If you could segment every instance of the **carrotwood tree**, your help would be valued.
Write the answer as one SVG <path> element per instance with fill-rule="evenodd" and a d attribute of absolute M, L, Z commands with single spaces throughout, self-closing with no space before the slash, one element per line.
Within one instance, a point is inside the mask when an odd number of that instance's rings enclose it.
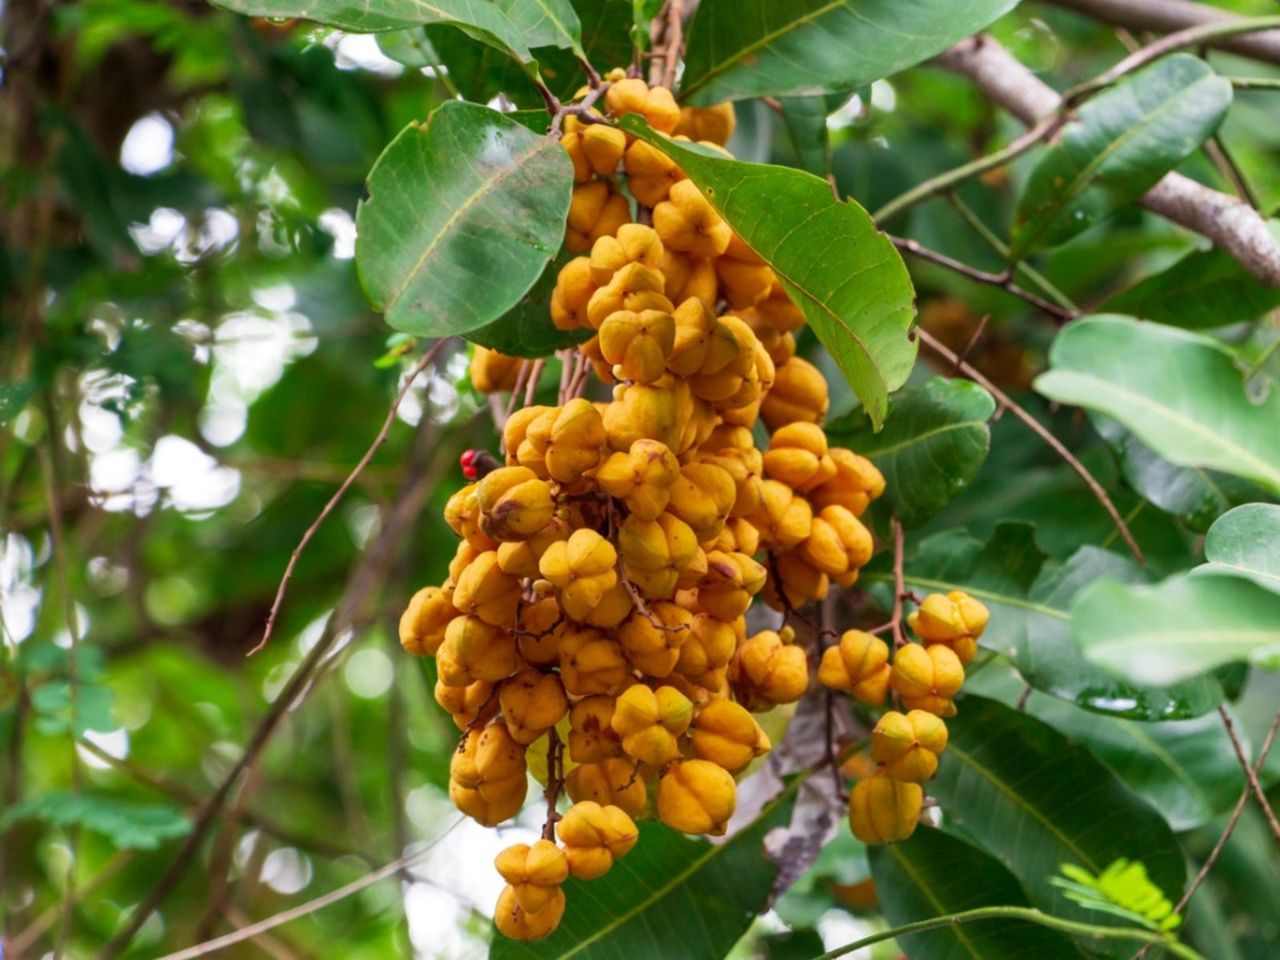
<path fill-rule="evenodd" d="M 1279 946 L 1280 824 L 1272 807 L 1280 680 L 1280 227 L 1276 127 L 1280 18 L 1168 0 L 733 2 L 219 0 L 215 6 L 85 0 L 53 9 L 30 0 L 7 5 L 3 443 L 4 805 L 0 871 L 6 956 L 197 956 L 251 942 L 277 956 L 489 955 L 502 958 L 783 957 L 1273 956 Z"/>

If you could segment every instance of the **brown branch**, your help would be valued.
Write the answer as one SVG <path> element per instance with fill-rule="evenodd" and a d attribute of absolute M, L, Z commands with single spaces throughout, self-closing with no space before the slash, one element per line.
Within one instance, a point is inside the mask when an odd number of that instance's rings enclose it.
<path fill-rule="evenodd" d="M 653 46 L 650 62 L 649 85 L 671 87 L 674 82 L 679 61 L 683 51 L 683 23 L 685 12 L 683 0 L 667 0 L 654 20 L 651 33 Z"/>
<path fill-rule="evenodd" d="M 1257 280 L 1280 289 L 1280 248 L 1263 217 L 1246 203 L 1204 186 L 1177 173 L 1169 173 L 1139 199 L 1142 206 L 1205 237 L 1239 261 Z M 982 34 L 966 39 L 935 59 L 942 66 L 971 79 L 985 95 L 1030 127 L 1060 108 L 1063 98 L 988 36 Z"/>
<path fill-rule="evenodd" d="M 1174 912 L 1179 913 L 1185 908 L 1194 894 L 1205 881 L 1233 833 L 1252 793 L 1251 785 L 1246 784 L 1220 836 L 1199 870 L 1174 908 Z M 1275 718 L 1259 751 L 1258 758 L 1252 769 L 1255 773 L 1262 769 L 1280 726 L 1280 712 Z M 1142 960 L 1150 950 L 1149 946 L 1139 951 L 1132 960 Z"/>
<path fill-rule="evenodd" d="M 981 385 L 991 393 L 1001 407 L 1010 411 L 1057 453 L 1081 478 L 1109 515 L 1130 551 L 1140 564 L 1146 564 L 1145 558 L 1125 521 L 1105 490 L 1082 463 L 1049 431 L 1029 413 L 975 368 L 966 362 L 924 329 L 917 328 L 918 335 L 923 343 L 961 371 L 965 377 Z"/>
<path fill-rule="evenodd" d="M 265 932 L 316 912 L 353 895 L 382 880 L 390 877 L 426 857 L 438 843 L 451 833 L 464 819 L 460 814 L 443 832 L 424 847 L 401 857 L 360 878 L 321 896 L 225 935 L 163 956 L 156 960 L 193 960 L 256 937 Z"/>
<path fill-rule="evenodd" d="M 1076 312 L 1059 306 L 1016 285 L 1011 271 L 995 274 L 977 269 L 924 246 L 914 239 L 891 236 L 890 239 L 897 248 L 919 258 L 942 266 L 977 282 L 997 287 L 1021 299 L 1051 316 L 1059 323 L 1064 323 L 1078 316 Z"/>
<path fill-rule="evenodd" d="M 1228 709 L 1225 705 L 1220 705 L 1218 711 L 1237 758 L 1245 774 L 1250 789 L 1261 808 L 1274 837 L 1280 844 L 1280 823 L 1272 809 L 1255 771 L 1245 752 Z"/>
<path fill-rule="evenodd" d="M 279 728 L 285 716 L 311 690 L 313 678 L 338 638 L 356 627 L 369 597 L 382 582 L 400 541 L 422 511 L 435 483 L 449 464 L 450 458 L 433 449 L 431 419 L 425 415 L 419 428 L 419 442 L 405 479 L 379 530 L 379 534 L 349 578 L 346 587 L 316 644 L 296 669 L 249 740 L 241 756 L 197 811 L 191 830 L 176 856 L 133 912 L 124 928 L 96 955 L 96 960 L 110 960 L 124 950 L 147 920 L 169 894 L 188 867 L 196 861 L 196 854 L 237 781 L 255 762 Z M 430 466 L 424 466 L 424 459 L 431 457 Z"/>
<path fill-rule="evenodd" d="M 546 804 L 546 816 L 542 830 L 542 839 L 555 842 L 555 826 L 560 818 L 556 808 L 563 785 L 563 745 L 554 726 L 547 731 L 548 742 L 547 753 L 547 783 L 544 793 Z"/>
<path fill-rule="evenodd" d="M 1168 33 L 1212 23 L 1227 23 L 1241 19 L 1237 15 L 1189 0 L 1047 0 L 1052 4 L 1104 22 L 1132 30 Z M 1265 62 L 1280 64 L 1280 29 L 1252 34 L 1214 37 L 1206 41 L 1209 46 Z"/>
<path fill-rule="evenodd" d="M 262 637 L 246 656 L 252 656 L 264 648 L 272 635 L 278 615 L 300 556 L 324 522 L 367 466 L 387 438 L 401 404 L 419 375 L 434 361 L 448 340 L 444 339 L 434 344 L 423 356 L 409 374 L 394 400 L 380 429 L 369 447 L 339 488 L 325 505 L 292 552 L 269 612 Z"/>

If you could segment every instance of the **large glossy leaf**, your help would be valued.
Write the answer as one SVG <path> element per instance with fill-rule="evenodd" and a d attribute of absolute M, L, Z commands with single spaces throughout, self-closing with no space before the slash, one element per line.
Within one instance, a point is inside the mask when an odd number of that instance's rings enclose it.
<path fill-rule="evenodd" d="M 907 841 L 868 848 L 868 855 L 885 918 L 894 927 L 947 914 L 988 906 L 1029 906 L 1028 896 L 1012 873 L 993 856 L 965 841 L 937 829 L 921 826 Z M 1033 956 L 1040 960 L 1087 957 L 1061 933 L 1021 920 L 991 920 L 936 929 L 897 938 L 897 943 L 912 960 L 1021 960 Z"/>
<path fill-rule="evenodd" d="M 1122 919 L 1086 910 L 1073 902 L 1051 880 L 1062 864 L 1072 863 L 1097 874 L 1120 856 L 1144 862 L 1152 881 L 1176 901 L 1185 880 L 1185 864 L 1171 830 L 1157 812 L 1130 791 L 1097 758 L 1043 722 L 993 700 L 967 695 L 959 705 L 959 716 L 948 721 L 951 741 L 929 790 L 970 835 L 1000 859 L 1022 883 L 1033 905 L 1056 915 L 1094 923 L 1125 923 Z"/>
<path fill-rule="evenodd" d="M 1041 246 L 1059 244 L 1091 227 L 1143 192 L 1200 146 L 1212 133 L 1231 104 L 1231 83 L 1216 75 L 1204 60 L 1187 54 L 1176 54 L 1160 60 L 1085 103 L 1033 171 L 1018 204 L 1013 221 L 1010 256 L 1016 259 Z"/>
<path fill-rule="evenodd" d="M 1160 456 L 1180 466 L 1205 467 L 1251 479 L 1280 492 L 1280 391 L 1272 391 L 1264 401 L 1254 405 L 1245 394 L 1242 375 L 1230 353 L 1212 339 L 1169 327 L 1106 314 L 1074 322 L 1058 333 L 1050 352 L 1051 369 L 1036 379 L 1035 389 L 1051 399 L 1096 410 L 1120 422 Z"/>
<path fill-rule="evenodd" d="M 1036 692 L 1026 695 L 1025 686 L 1014 670 L 997 664 L 985 667 L 966 682 L 966 689 L 1022 709 L 1088 749 L 1158 811 L 1176 832 L 1200 827 L 1231 807 L 1243 786 L 1243 776 L 1222 723 L 1216 712 L 1189 720 L 1151 723 L 1106 716 L 1079 708 L 1058 698 Z"/>
<path fill-rule="evenodd" d="M 939 0 L 702 0 L 691 25 L 681 94 L 699 104 L 764 95 L 780 96 L 828 92 L 864 85 L 927 59 L 982 28 L 1016 5 L 1016 0 L 969 0 L 963 4 Z"/>
<path fill-rule="evenodd" d="M 1280 289 L 1262 284 L 1228 253 L 1215 248 L 1189 254 L 1161 272 L 1151 276 L 1105 301 L 1103 308 L 1109 312 L 1122 313 L 1187 329 L 1208 329 L 1255 319 L 1280 305 Z M 1268 222 L 1272 232 L 1280 243 L 1280 219 Z"/>
<path fill-rule="evenodd" d="M 394 30 L 426 24 L 453 24 L 483 42 L 496 46 L 525 63 L 532 62 L 531 48 L 543 46 L 564 47 L 580 51 L 580 29 L 576 13 L 568 0 L 381 0 L 377 4 L 352 0 L 214 0 L 218 5 L 249 16 L 305 19 L 356 32 Z"/>
<path fill-rule="evenodd" d="M 801 778 L 796 778 L 749 826 L 718 845 L 686 837 L 657 822 L 641 823 L 638 845 L 614 866 L 606 877 L 591 881 L 570 880 L 564 885 L 568 907 L 557 931 L 545 939 L 524 945 L 495 934 L 490 960 L 649 960 L 660 957 L 720 957 L 726 955 L 764 906 L 779 868 L 763 852 L 765 836 L 770 830 L 787 824 Z"/>
<path fill-rule="evenodd" d="M 1207 563 L 1200 571 L 1225 570 L 1250 579 L 1269 590 L 1280 592 L 1280 505 L 1265 503 L 1253 503 L 1240 506 L 1221 516 L 1210 529 L 1205 540 L 1204 550 Z"/>
<path fill-rule="evenodd" d="M 1096 415 L 1094 424 L 1115 450 L 1126 480 L 1142 497 L 1162 510 L 1180 518 L 1196 530 L 1207 530 L 1213 521 L 1232 507 L 1258 498 L 1265 492 L 1254 483 L 1240 478 L 1197 467 L 1178 466 L 1160 457 L 1138 438 L 1113 421 Z"/>
<path fill-rule="evenodd" d="M 832 108 L 827 101 L 838 98 L 816 95 L 812 96 L 781 98 L 781 122 L 786 134 L 786 146 L 789 150 L 792 165 L 824 178 L 831 169 L 831 150 L 827 119 Z"/>
<path fill-rule="evenodd" d="M 948 531 L 923 540 L 915 557 L 907 557 L 905 583 L 919 594 L 963 589 L 983 602 L 991 610 L 991 620 L 982 640 L 983 646 L 1009 658 L 1028 685 L 1097 712 L 1144 720 L 1187 719 L 1216 708 L 1224 696 L 1220 682 L 1209 677 L 1170 687 L 1145 686 L 1126 681 L 1087 661 L 1070 639 L 1072 599 L 1084 586 L 1102 576 L 1139 581 L 1143 573 L 1126 557 L 1093 547 L 1083 547 L 1061 564 L 1050 562 L 1036 544 L 1032 526 L 1022 523 L 1001 523 L 985 545 L 961 531 Z M 889 584 L 893 578 L 883 555 L 863 572 L 860 583 Z"/>
<path fill-rule="evenodd" d="M 466 334 L 466 339 L 508 355 L 533 358 L 544 357 L 559 349 L 582 343 L 595 333 L 592 329 L 563 331 L 555 327 L 549 316 L 549 303 L 560 269 L 572 255 L 563 253 L 548 264 L 540 278 L 524 297 L 510 310 L 496 320 Z"/>
<path fill-rule="evenodd" d="M 914 313 L 914 292 L 905 265 L 888 239 L 878 231 L 866 211 L 852 201 L 837 201 L 826 181 L 795 169 L 732 160 L 707 148 L 686 145 L 657 133 L 633 115 L 623 119 L 622 127 L 671 155 L 748 245 L 771 266 L 859 397 L 875 428 L 881 425 L 887 409 L 888 393 L 903 385 L 914 363 L 917 346 L 908 336 Z"/>
<path fill-rule="evenodd" d="M 876 434 L 869 423 L 847 433 L 828 428 L 832 441 L 843 444 L 870 458 L 887 478 L 885 496 L 895 516 L 909 527 L 919 526 L 931 518 L 965 489 L 986 457 L 991 440 L 987 422 L 995 411 L 995 402 L 986 390 L 971 381 L 936 377 L 919 386 L 907 388 L 894 397 L 883 430 Z"/>
<path fill-rule="evenodd" d="M 436 110 L 425 126 L 411 125 L 392 141 L 368 176 L 368 194 L 357 213 L 357 267 L 369 298 L 394 328 L 418 335 L 438 336 L 469 331 L 497 318 L 515 304 L 537 280 L 560 245 L 571 194 L 572 172 L 568 158 L 559 144 L 486 107 L 450 101 Z"/>
<path fill-rule="evenodd" d="M 1071 633 L 1089 660 L 1137 683 L 1166 684 L 1188 679 L 1227 663 L 1247 661 L 1280 668 L 1280 595 L 1234 573 L 1204 569 L 1193 574 L 1176 575 L 1154 586 L 1133 585 L 1103 579 L 1084 589 L 1074 605 Z"/>

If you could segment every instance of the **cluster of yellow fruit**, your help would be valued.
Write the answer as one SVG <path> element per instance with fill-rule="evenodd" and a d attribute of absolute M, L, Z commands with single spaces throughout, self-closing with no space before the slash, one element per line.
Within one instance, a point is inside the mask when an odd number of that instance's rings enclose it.
<path fill-rule="evenodd" d="M 400 638 L 407 651 L 437 659 L 436 698 L 465 733 L 451 766 L 450 795 L 457 808 L 485 825 L 496 825 L 521 810 L 531 769 L 547 783 L 548 821 L 540 842 L 509 847 L 496 862 L 507 884 L 496 907 L 496 925 L 506 935 L 528 941 L 551 933 L 563 917 L 565 878 L 598 878 L 637 842 L 635 820 L 652 815 L 683 833 L 722 835 L 735 807 L 735 777 L 771 746 L 753 714 L 798 700 L 809 686 L 809 660 L 789 626 L 748 635 L 745 616 L 756 595 L 785 614 L 826 595 L 832 582 L 848 587 L 872 555 L 872 537 L 858 517 L 885 486 L 873 464 L 849 450 L 830 447 L 821 425 L 829 407 L 827 383 L 817 368 L 795 354 L 795 333 L 804 320 L 773 274 L 664 154 L 609 125 L 568 116 L 562 141 L 576 172 L 565 246 L 582 254 L 562 267 L 549 307 L 556 327 L 595 331 L 575 362 L 583 377 L 564 377 L 559 406 L 526 406 L 511 413 L 503 428 L 504 462 L 481 474 L 473 457 L 465 467 L 476 480 L 449 499 L 444 518 L 461 539 L 446 583 L 417 592 L 400 622 Z M 733 130 L 733 108 L 680 109 L 667 91 L 614 73 L 604 101 L 609 116 L 639 113 L 657 130 L 722 145 Z M 488 393 L 514 389 L 523 362 L 478 347 L 470 370 L 474 386 Z M 581 396 L 589 370 L 613 389 L 610 402 L 594 402 Z M 766 450 L 758 449 L 753 430 L 761 421 L 772 433 Z M 562 818 L 555 811 L 561 788 L 573 803 Z"/>
<path fill-rule="evenodd" d="M 961 591 L 927 595 L 907 622 L 921 642 L 900 644 L 891 657 L 888 645 L 877 636 L 858 630 L 847 631 L 823 654 L 819 669 L 819 682 L 832 689 L 843 691 L 867 706 L 882 706 L 892 689 L 896 703 L 908 712 L 896 709 L 883 712 L 872 731 L 870 747 L 871 774 L 857 781 L 849 797 L 849 817 L 852 833 L 865 844 L 904 840 L 914 832 L 923 804 L 923 783 L 935 775 L 939 756 L 947 746 L 948 731 L 942 718 L 956 715 L 954 699 L 965 679 L 964 668 L 976 654 L 977 642 L 989 619 L 987 607 Z"/>

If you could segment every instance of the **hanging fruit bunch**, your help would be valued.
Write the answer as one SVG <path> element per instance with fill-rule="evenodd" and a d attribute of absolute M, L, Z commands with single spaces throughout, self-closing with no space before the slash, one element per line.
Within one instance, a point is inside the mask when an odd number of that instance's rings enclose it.
<path fill-rule="evenodd" d="M 461 539 L 445 583 L 418 591 L 400 621 L 404 649 L 437 659 L 436 698 L 464 733 L 451 765 L 450 795 L 457 808 L 484 825 L 497 825 L 517 814 L 525 802 L 531 762 L 545 781 L 548 815 L 542 840 L 505 849 L 495 864 L 507 883 L 494 914 L 500 932 L 525 941 L 555 930 L 565 910 L 564 880 L 602 877 L 638 841 L 635 820 L 653 816 L 682 833 L 722 835 L 735 807 L 735 777 L 771 747 L 754 714 L 800 699 L 810 685 L 809 657 L 789 626 L 748 635 L 745 615 L 756 597 L 787 615 L 826 595 L 832 583 L 850 587 L 873 552 L 872 537 L 859 518 L 885 481 L 868 459 L 827 443 L 828 386 L 818 369 L 795 353 L 795 333 L 804 320 L 773 274 L 663 152 L 602 121 L 639 113 L 655 130 L 722 149 L 733 130 L 733 107 L 679 108 L 669 91 L 615 71 L 604 99 L 605 113 L 565 116 L 562 139 L 576 176 L 564 246 L 578 255 L 560 270 L 549 308 L 556 328 L 593 333 L 579 349 L 565 352 L 560 405 L 516 408 L 504 422 L 503 461 L 471 451 L 463 459 L 469 483 L 449 499 L 444 518 Z M 855 786 L 850 812 L 855 834 L 867 840 L 907 836 L 919 812 L 921 787 L 946 739 L 942 723 L 985 615 L 960 600 L 966 640 L 951 638 L 952 619 L 930 599 L 912 621 L 928 646 L 903 647 L 890 667 L 887 646 L 876 637 L 850 632 L 822 658 L 821 680 L 868 703 L 882 704 L 891 685 L 910 714 L 885 713 L 871 746 L 881 772 Z M 472 383 L 484 392 L 520 391 L 533 364 L 478 347 L 471 366 Z M 771 432 L 766 450 L 756 444 L 760 426 Z M 573 805 L 557 814 L 562 791 Z"/>

